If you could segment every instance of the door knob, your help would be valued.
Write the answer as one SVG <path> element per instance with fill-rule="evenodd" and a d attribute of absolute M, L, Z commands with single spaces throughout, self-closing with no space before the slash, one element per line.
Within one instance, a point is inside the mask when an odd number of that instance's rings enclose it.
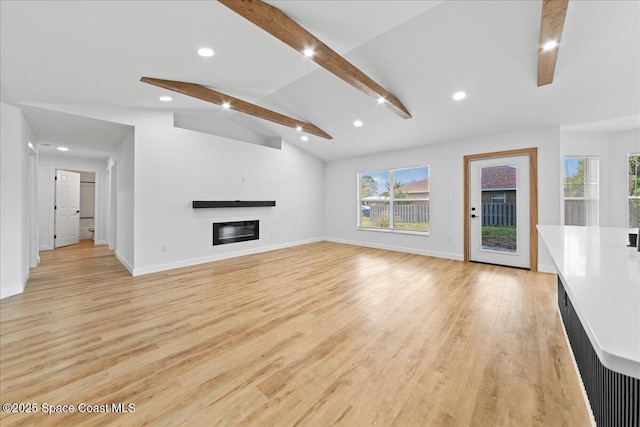
<path fill-rule="evenodd" d="M 472 213 L 471 218 L 476 218 L 476 216 L 477 215 L 473 214 Z"/>
<path fill-rule="evenodd" d="M 80 210 L 77 210 L 76 213 L 80 213 Z"/>

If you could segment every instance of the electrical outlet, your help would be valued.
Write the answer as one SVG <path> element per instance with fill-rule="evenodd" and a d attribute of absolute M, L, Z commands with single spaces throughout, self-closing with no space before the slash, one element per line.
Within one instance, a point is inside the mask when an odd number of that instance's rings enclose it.
<path fill-rule="evenodd" d="M 163 243 L 161 247 L 162 252 L 168 252 L 168 245 L 165 243 Z"/>

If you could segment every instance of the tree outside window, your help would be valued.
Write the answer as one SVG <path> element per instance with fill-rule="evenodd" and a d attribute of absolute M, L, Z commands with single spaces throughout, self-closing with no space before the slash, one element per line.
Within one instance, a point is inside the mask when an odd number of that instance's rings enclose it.
<path fill-rule="evenodd" d="M 358 221 L 358 228 L 400 230 L 419 232 L 429 232 L 429 166 L 415 168 L 397 169 L 373 172 L 363 172 L 358 175 L 360 215 Z"/>
<path fill-rule="evenodd" d="M 565 157 L 564 162 L 564 225 L 599 226 L 599 164 L 597 157 Z"/>
<path fill-rule="evenodd" d="M 639 228 L 640 218 L 640 154 L 630 154 L 628 157 L 628 196 L 629 228 Z"/>

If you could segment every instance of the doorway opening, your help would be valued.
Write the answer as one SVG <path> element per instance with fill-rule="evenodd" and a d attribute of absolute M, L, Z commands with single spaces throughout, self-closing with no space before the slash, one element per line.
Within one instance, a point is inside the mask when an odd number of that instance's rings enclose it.
<path fill-rule="evenodd" d="M 524 268 L 534 271 L 538 270 L 537 219 L 537 148 L 529 148 L 464 156 L 464 260 Z"/>
<path fill-rule="evenodd" d="M 83 240 L 94 240 L 96 221 L 96 172 L 80 172 L 58 169 L 55 178 L 54 207 L 54 248 L 76 244 Z"/>

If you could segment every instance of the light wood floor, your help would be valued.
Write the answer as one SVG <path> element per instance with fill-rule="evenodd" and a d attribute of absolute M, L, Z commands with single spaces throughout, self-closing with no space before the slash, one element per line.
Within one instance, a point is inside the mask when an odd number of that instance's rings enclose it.
<path fill-rule="evenodd" d="M 324 242 L 133 278 L 106 248 L 82 245 L 41 253 L 42 264 L 34 270 L 24 294 L 1 300 L 0 395 L 2 401 L 61 405 L 135 403 L 134 413 L 0 414 L 2 427 L 25 425 L 139 425 L 343 426 L 589 426 L 589 420 L 555 307 L 555 276 L 518 270 Z"/>

